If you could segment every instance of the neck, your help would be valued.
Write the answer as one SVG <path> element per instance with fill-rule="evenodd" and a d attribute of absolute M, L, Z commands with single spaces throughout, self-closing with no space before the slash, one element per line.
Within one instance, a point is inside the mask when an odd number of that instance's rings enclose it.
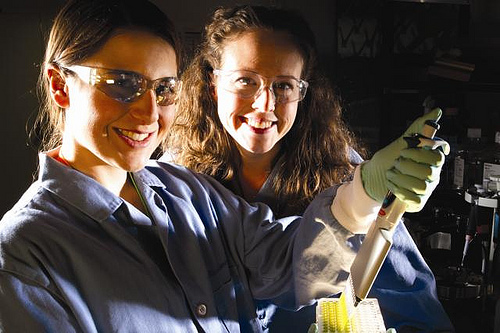
<path fill-rule="evenodd" d="M 248 200 L 253 200 L 267 179 L 272 169 L 272 163 L 276 154 L 270 151 L 270 152 L 262 154 L 253 154 L 246 152 L 240 153 L 242 162 L 241 167 L 238 173 L 238 180 L 242 190 L 243 197 Z"/>
<path fill-rule="evenodd" d="M 131 178 L 127 176 L 128 172 L 116 166 L 110 165 L 98 159 L 92 154 L 87 154 L 80 159 L 77 159 L 75 151 L 69 149 L 65 150 L 64 146 L 54 152 L 54 154 L 57 154 L 62 161 L 61 162 L 77 170 L 94 179 L 107 189 L 116 195 L 122 198 L 133 205 L 148 216 L 148 213 L 144 205 L 141 200 L 137 190 L 134 185 Z M 93 159 L 96 163 L 90 163 Z M 86 162 L 82 163 L 81 160 Z"/>
<path fill-rule="evenodd" d="M 78 158 L 75 150 L 67 149 L 63 146 L 55 152 L 71 167 L 94 179 L 107 189 L 118 196 L 127 184 L 127 172 L 119 167 L 110 165 L 97 158 L 95 155 L 91 154 L 80 153 Z"/>

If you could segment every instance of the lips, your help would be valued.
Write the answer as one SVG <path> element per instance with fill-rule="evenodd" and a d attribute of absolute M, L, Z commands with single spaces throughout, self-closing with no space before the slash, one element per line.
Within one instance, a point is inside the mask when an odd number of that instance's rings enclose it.
<path fill-rule="evenodd" d="M 139 142 L 146 140 L 150 135 L 152 133 L 140 133 L 132 131 L 121 129 L 117 129 L 118 132 L 123 136 L 131 140 Z"/>
<path fill-rule="evenodd" d="M 263 119 L 255 118 L 251 118 L 241 117 L 242 121 L 251 127 L 258 129 L 267 129 L 271 127 L 276 122 L 272 121 Z"/>

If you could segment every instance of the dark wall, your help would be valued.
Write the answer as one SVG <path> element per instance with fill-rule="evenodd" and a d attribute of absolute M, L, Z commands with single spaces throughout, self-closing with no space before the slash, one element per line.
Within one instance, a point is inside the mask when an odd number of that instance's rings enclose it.
<path fill-rule="evenodd" d="M 27 122 L 35 116 L 38 110 L 36 89 L 39 65 L 44 49 L 42 33 L 47 27 L 55 7 L 58 5 L 57 1 L 22 1 L 1 2 L 0 10 L 0 69 L 3 78 L 0 83 L 0 96 L 2 108 L 2 128 L 6 134 L 0 144 L 0 149 L 3 153 L 2 163 L 0 167 L 0 173 L 2 177 L 2 190 L 0 196 L 0 216 L 11 206 L 12 206 L 33 180 L 33 176 L 36 168 L 36 148 L 30 147 L 27 135 Z"/>

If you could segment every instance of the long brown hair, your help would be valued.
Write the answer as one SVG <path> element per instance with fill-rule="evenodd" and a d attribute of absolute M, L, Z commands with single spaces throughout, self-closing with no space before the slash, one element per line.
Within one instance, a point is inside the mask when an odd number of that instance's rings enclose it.
<path fill-rule="evenodd" d="M 161 37 L 171 45 L 176 53 L 178 69 L 182 68 L 180 62 L 182 51 L 177 34 L 172 23 L 164 13 L 152 3 L 147 0 L 69 0 L 61 9 L 55 19 L 51 29 L 39 78 L 39 94 L 41 101 L 41 108 L 30 136 L 41 136 L 41 150 L 47 150 L 53 148 L 61 143 L 64 124 L 64 111 L 56 105 L 50 96 L 49 80 L 47 76 L 47 66 L 55 65 L 60 66 L 69 66 L 80 63 L 94 54 L 102 47 L 117 30 L 122 29 L 143 30 Z"/>
<path fill-rule="evenodd" d="M 290 131 L 281 141 L 281 149 L 275 162 L 279 161 L 277 177 L 273 177 L 273 189 L 283 199 L 304 202 L 310 201 L 318 192 L 349 177 L 354 167 L 350 160 L 350 150 L 356 147 L 356 142 L 342 119 L 340 102 L 328 80 L 322 78 L 317 69 L 316 50 L 313 33 L 303 18 L 296 13 L 282 9 L 257 6 L 238 6 L 231 8 L 221 8 L 215 11 L 210 22 L 206 26 L 203 41 L 192 62 L 183 74 L 183 87 L 178 105 L 176 120 L 171 131 L 167 147 L 175 158 L 176 162 L 202 173 L 209 174 L 224 183 L 233 180 L 240 166 L 240 157 L 234 140 L 222 126 L 217 113 L 217 106 L 211 90 L 211 74 L 213 69 L 219 67 L 226 42 L 233 40 L 250 29 L 262 29 L 287 33 L 300 52 L 304 65 L 301 77 L 310 83 L 306 98 L 299 103 L 296 119 Z"/>

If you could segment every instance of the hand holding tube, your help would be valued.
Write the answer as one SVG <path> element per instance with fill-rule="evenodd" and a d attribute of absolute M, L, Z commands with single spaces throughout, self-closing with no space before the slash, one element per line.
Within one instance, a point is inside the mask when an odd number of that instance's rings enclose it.
<path fill-rule="evenodd" d="M 442 167 L 446 156 L 450 149 L 448 142 L 438 139 L 429 139 L 416 134 L 421 133 L 427 120 L 438 121 L 442 113 L 440 109 L 435 109 L 429 113 L 415 120 L 403 135 L 384 148 L 375 153 L 373 157 L 361 166 L 361 175 L 364 188 L 368 195 L 377 201 L 382 203 L 389 189 L 397 198 L 406 204 L 406 212 L 416 212 L 421 210 L 438 184 Z"/>

